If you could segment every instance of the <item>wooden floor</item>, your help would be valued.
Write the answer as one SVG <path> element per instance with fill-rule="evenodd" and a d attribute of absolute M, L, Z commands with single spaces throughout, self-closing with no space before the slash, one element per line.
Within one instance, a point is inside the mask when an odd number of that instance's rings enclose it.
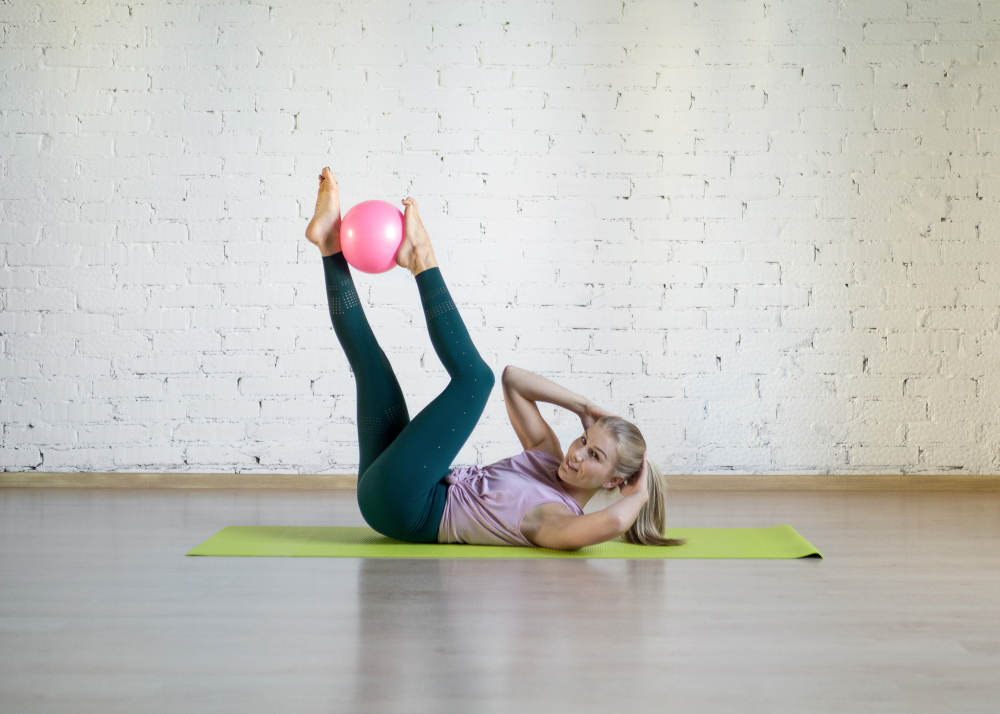
<path fill-rule="evenodd" d="M 183 553 L 227 524 L 363 525 L 351 492 L 300 493 L 0 489 L 0 713 L 298 712 L 493 712 L 751 713 L 854 712 L 996 712 L 1000 703 L 1000 495 L 946 492 L 674 493 L 670 502 L 670 525 L 747 527 L 792 524 L 826 555 L 823 561 L 516 561 L 186 558 Z"/>

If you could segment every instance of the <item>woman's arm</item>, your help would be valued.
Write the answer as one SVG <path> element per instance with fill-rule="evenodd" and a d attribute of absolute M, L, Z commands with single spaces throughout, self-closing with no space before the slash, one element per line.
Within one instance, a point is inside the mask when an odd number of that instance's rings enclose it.
<path fill-rule="evenodd" d="M 648 499 L 646 454 L 645 453 L 638 474 L 621 485 L 620 490 L 624 498 L 600 511 L 580 516 L 572 514 L 564 505 L 555 503 L 544 504 L 535 511 L 527 514 L 520 527 L 522 534 L 537 546 L 561 550 L 573 550 L 611 540 L 623 534 L 632 526 Z"/>
<path fill-rule="evenodd" d="M 556 503 L 546 504 L 539 508 L 540 513 L 536 524 L 521 523 L 521 533 L 537 546 L 561 550 L 573 550 L 611 540 L 623 534 L 632 526 L 648 497 L 645 493 L 637 492 L 600 511 L 580 516 L 570 513 L 566 507 Z"/>
<path fill-rule="evenodd" d="M 536 402 L 550 403 L 568 410 L 583 418 L 591 405 L 590 401 L 539 375 L 509 364 L 503 371 L 501 380 L 505 403 L 510 421 L 524 450 L 540 450 L 551 454 L 562 461 L 563 456 L 558 438 L 540 414 Z"/>
<path fill-rule="evenodd" d="M 539 375 L 513 365 L 508 365 L 502 375 L 503 386 L 509 386 L 515 394 L 533 402 L 540 402 L 550 403 L 568 410 L 578 415 L 583 414 L 591 401 Z"/>

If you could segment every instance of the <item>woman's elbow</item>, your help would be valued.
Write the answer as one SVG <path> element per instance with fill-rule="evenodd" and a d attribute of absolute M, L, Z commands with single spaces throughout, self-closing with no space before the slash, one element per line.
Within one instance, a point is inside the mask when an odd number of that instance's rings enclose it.
<path fill-rule="evenodd" d="M 585 545 L 577 542 L 570 534 L 555 532 L 550 532 L 546 533 L 539 533 L 530 541 L 536 546 L 552 550 L 565 551 L 573 551 L 578 550 Z"/>
<path fill-rule="evenodd" d="M 575 551 L 612 540 L 628 529 L 626 527 L 619 531 L 608 528 L 597 530 L 589 529 L 585 532 L 568 533 L 552 539 L 553 543 L 545 547 L 563 551 Z"/>
<path fill-rule="evenodd" d="M 635 519 L 629 519 L 620 515 L 616 515 L 612 518 L 612 522 L 610 525 L 610 529 L 614 534 L 608 539 L 617 537 L 625 533 L 632 525 Z"/>
<path fill-rule="evenodd" d="M 587 544 L 580 543 L 568 542 L 564 540 L 559 541 L 556 541 L 551 544 L 544 547 L 554 550 L 566 552 L 571 552 L 579 550 Z"/>

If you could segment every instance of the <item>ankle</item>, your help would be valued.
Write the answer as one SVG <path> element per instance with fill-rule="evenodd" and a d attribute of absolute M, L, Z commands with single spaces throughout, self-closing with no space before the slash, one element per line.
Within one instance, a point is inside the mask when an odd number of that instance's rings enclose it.
<path fill-rule="evenodd" d="M 429 245 L 417 247 L 414 252 L 414 267 L 411 272 L 415 276 L 424 271 L 438 266 L 433 250 Z"/>
<path fill-rule="evenodd" d="M 330 230 L 317 244 L 322 256 L 325 257 L 341 252 L 340 229 L 341 218 L 337 218 Z"/>
<path fill-rule="evenodd" d="M 328 257 L 336 254 L 342 252 L 340 246 L 328 246 L 320 245 L 319 248 L 322 257 Z"/>

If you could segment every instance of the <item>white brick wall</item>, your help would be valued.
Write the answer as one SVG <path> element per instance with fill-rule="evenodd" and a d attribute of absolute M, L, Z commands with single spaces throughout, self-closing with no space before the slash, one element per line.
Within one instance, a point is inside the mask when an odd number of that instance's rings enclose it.
<path fill-rule="evenodd" d="M 0 6 L 0 469 L 352 472 L 356 467 L 354 382 L 327 318 L 321 261 L 302 233 L 313 207 L 316 171 L 329 164 L 341 182 L 345 208 L 364 199 L 418 197 L 447 279 L 478 344 L 497 374 L 508 362 L 541 372 L 638 422 L 665 471 L 692 473 L 1000 472 L 998 431 L 1000 250 L 1000 2 L 816 0 L 554 0 L 550 2 L 199 2 L 118 4 L 17 0 Z M 396 272 L 356 278 L 370 318 L 416 413 L 447 381 L 429 343 L 412 278 Z M 498 388 L 459 462 L 489 462 L 517 451 Z M 562 437 L 575 437 L 574 419 L 545 407 Z"/>

